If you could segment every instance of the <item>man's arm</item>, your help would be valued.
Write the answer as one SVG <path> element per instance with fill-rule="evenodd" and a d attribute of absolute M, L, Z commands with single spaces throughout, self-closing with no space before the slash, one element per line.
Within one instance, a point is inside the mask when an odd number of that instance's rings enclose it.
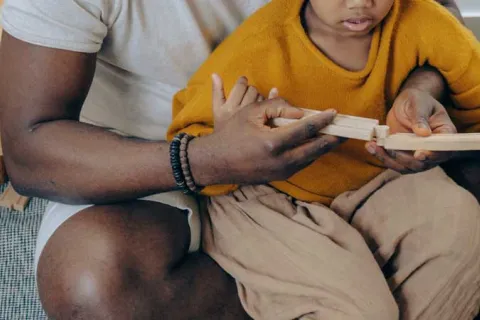
<path fill-rule="evenodd" d="M 173 188 L 175 184 L 169 164 L 167 143 L 146 142 L 124 138 L 100 128 L 78 122 L 82 105 L 89 90 L 95 70 L 96 55 L 92 54 L 85 54 L 34 46 L 16 39 L 5 33 L 3 37 L 0 55 L 0 96 L 2 145 L 5 155 L 6 166 L 13 184 L 20 192 L 60 201 L 93 203 L 135 198 L 140 196 Z"/>
<path fill-rule="evenodd" d="M 28 44 L 4 33 L 0 53 L 0 116 L 2 141 L 7 170 L 15 188 L 22 193 L 67 203 L 81 203 L 98 204 L 125 201 L 155 193 L 171 190 L 176 186 L 170 165 L 169 144 L 165 142 L 150 142 L 121 137 L 104 129 L 78 122 L 82 105 L 89 90 L 95 70 L 96 55 L 47 48 Z M 279 98 L 248 105 L 226 122 L 220 133 L 192 140 L 188 150 L 189 160 L 194 180 L 200 185 L 227 184 L 253 184 L 285 179 L 307 166 L 315 159 L 339 142 L 333 137 L 317 136 L 317 132 L 333 120 L 334 113 L 327 113 L 299 121 L 297 125 L 265 131 L 266 122 L 274 117 L 303 118 L 303 112 Z"/>

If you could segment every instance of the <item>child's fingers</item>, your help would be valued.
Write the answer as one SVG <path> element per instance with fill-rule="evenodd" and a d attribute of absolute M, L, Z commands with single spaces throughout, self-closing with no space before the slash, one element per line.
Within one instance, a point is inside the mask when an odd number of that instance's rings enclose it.
<path fill-rule="evenodd" d="M 258 90 L 253 86 L 248 86 L 248 88 L 246 92 L 240 105 L 238 106 L 243 107 L 252 103 L 256 102 L 258 98 Z"/>
<path fill-rule="evenodd" d="M 391 157 L 391 159 L 398 163 L 404 167 L 411 172 L 420 172 L 424 171 L 427 167 L 426 163 L 415 159 L 413 155 L 409 153 L 400 151 L 391 151 L 386 153 Z"/>
<path fill-rule="evenodd" d="M 416 150 L 414 154 L 414 158 L 420 161 L 424 161 L 431 157 L 433 153 L 431 151 L 421 150 Z"/>
<path fill-rule="evenodd" d="M 277 88 L 272 88 L 269 93 L 268 99 L 273 99 L 279 97 L 279 92 Z"/>
<path fill-rule="evenodd" d="M 401 173 L 408 173 L 409 171 L 406 167 L 396 161 L 382 148 L 376 145 L 376 143 L 370 142 L 366 144 L 366 147 L 369 153 L 373 155 L 380 161 L 388 168 Z"/>
<path fill-rule="evenodd" d="M 225 97 L 223 82 L 221 78 L 218 74 L 212 74 L 212 94 L 213 106 L 214 110 L 224 105 L 226 100 Z"/>
<path fill-rule="evenodd" d="M 433 164 L 440 164 L 449 160 L 454 156 L 454 152 L 442 151 L 432 152 L 434 151 L 417 150 L 414 154 L 414 158 L 419 161 L 425 162 L 426 161 Z"/>
<path fill-rule="evenodd" d="M 246 77 L 240 77 L 237 81 L 232 90 L 226 102 L 231 106 L 238 106 L 241 104 L 248 89 L 248 81 Z"/>

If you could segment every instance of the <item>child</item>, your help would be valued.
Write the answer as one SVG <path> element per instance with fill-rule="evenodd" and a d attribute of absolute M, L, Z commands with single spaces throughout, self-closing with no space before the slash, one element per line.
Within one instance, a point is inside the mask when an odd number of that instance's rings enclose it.
<path fill-rule="evenodd" d="M 479 205 L 472 197 L 456 185 L 439 168 L 419 174 L 402 177 L 386 169 L 365 150 L 362 142 L 352 140 L 331 151 L 286 181 L 273 182 L 268 186 L 214 186 L 205 188 L 203 192 L 210 196 L 208 217 L 203 218 L 203 249 L 237 280 L 241 300 L 249 315 L 257 319 L 398 319 L 398 306 L 404 319 L 465 319 L 478 310 L 480 272 L 469 272 L 472 267 L 479 271 L 480 242 L 474 234 L 462 234 L 457 227 L 478 224 Z M 385 124 L 388 109 L 398 93 L 403 81 L 414 68 L 427 63 L 438 69 L 448 82 L 456 107 L 448 111 L 460 131 L 471 132 L 480 130 L 480 46 L 475 37 L 443 8 L 431 0 L 274 0 L 251 17 L 221 45 L 193 77 L 187 88 L 177 94 L 174 100 L 174 120 L 170 129 L 170 138 L 182 131 L 196 136 L 211 133 L 213 129 L 210 75 L 216 71 L 224 80 L 228 90 L 239 76 L 245 75 L 260 93 L 266 94 L 270 88 L 277 87 L 282 97 L 294 105 L 317 110 L 336 109 L 339 113 L 378 119 Z M 447 263 L 439 257 L 461 249 L 452 245 L 464 237 L 473 255 Z M 455 284 L 462 288 L 462 298 L 457 298 Z M 388 269 L 383 276 L 378 264 Z M 456 232 L 446 231 L 454 223 Z M 392 295 L 384 276 L 388 279 Z"/>

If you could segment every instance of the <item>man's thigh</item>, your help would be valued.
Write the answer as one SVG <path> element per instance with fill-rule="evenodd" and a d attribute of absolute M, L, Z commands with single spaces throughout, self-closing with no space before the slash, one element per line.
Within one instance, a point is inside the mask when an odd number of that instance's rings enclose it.
<path fill-rule="evenodd" d="M 35 269 L 36 271 L 40 256 L 47 243 L 56 231 L 68 220 L 88 208 L 92 207 L 92 205 L 72 205 L 50 202 L 47 206 L 37 238 L 37 242 L 35 256 Z M 180 192 L 169 192 L 167 193 L 157 194 L 146 197 L 140 200 L 162 203 L 167 205 L 167 211 L 175 211 L 174 208 L 177 208 L 186 212 L 188 216 L 188 222 L 190 229 L 190 240 L 189 252 L 194 252 L 198 250 L 200 246 L 200 234 L 201 230 L 198 204 L 195 198 L 185 195 Z"/>
<path fill-rule="evenodd" d="M 160 202 L 144 201 L 133 201 L 120 204 L 88 207 L 65 221 L 51 236 L 42 252 L 38 266 L 38 287 L 43 306 L 50 317 L 57 319 L 212 319 L 247 319 L 239 301 L 233 280 L 207 256 L 199 252 L 188 254 L 190 243 L 190 230 L 187 212 Z"/>

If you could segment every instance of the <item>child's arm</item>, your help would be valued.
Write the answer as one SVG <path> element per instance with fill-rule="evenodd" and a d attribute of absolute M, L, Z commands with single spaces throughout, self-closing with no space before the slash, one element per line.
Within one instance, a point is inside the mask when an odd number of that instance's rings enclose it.
<path fill-rule="evenodd" d="M 420 135 L 443 132 L 455 132 L 456 128 L 452 124 L 452 119 L 462 132 L 479 132 L 480 125 L 480 46 L 472 34 L 450 15 L 429 1 L 416 0 L 417 7 L 413 6 L 412 10 L 402 22 L 402 29 L 411 42 L 419 42 L 418 53 L 419 64 L 431 64 L 441 72 L 441 77 L 437 71 L 426 66 L 414 72 L 404 84 L 388 116 L 388 124 L 393 128 L 393 132 L 414 132 Z M 444 162 L 454 157 L 480 157 L 478 152 L 458 152 L 454 154 L 438 152 L 416 152 L 415 157 L 403 152 L 388 152 L 372 143 L 366 145 L 370 152 L 375 154 L 388 167 L 401 172 L 416 172 L 425 170 Z M 447 109 L 451 117 L 446 114 L 445 108 L 437 101 L 442 101 L 445 90 L 445 82 L 443 76 L 452 90 L 452 97 L 459 107 Z M 438 32 L 432 28 L 441 28 L 442 32 Z M 448 3 L 455 5 L 454 0 Z M 427 127 L 422 128 L 421 124 Z"/>
<path fill-rule="evenodd" d="M 455 106 L 447 109 L 459 132 L 480 132 L 480 44 L 471 31 L 466 28 L 442 8 L 435 3 L 423 0 L 417 0 L 418 7 L 413 7 L 402 23 L 411 40 L 418 44 L 417 58 L 420 65 L 428 64 L 437 69 L 445 79 Z M 441 32 L 437 32 L 440 27 Z"/>

